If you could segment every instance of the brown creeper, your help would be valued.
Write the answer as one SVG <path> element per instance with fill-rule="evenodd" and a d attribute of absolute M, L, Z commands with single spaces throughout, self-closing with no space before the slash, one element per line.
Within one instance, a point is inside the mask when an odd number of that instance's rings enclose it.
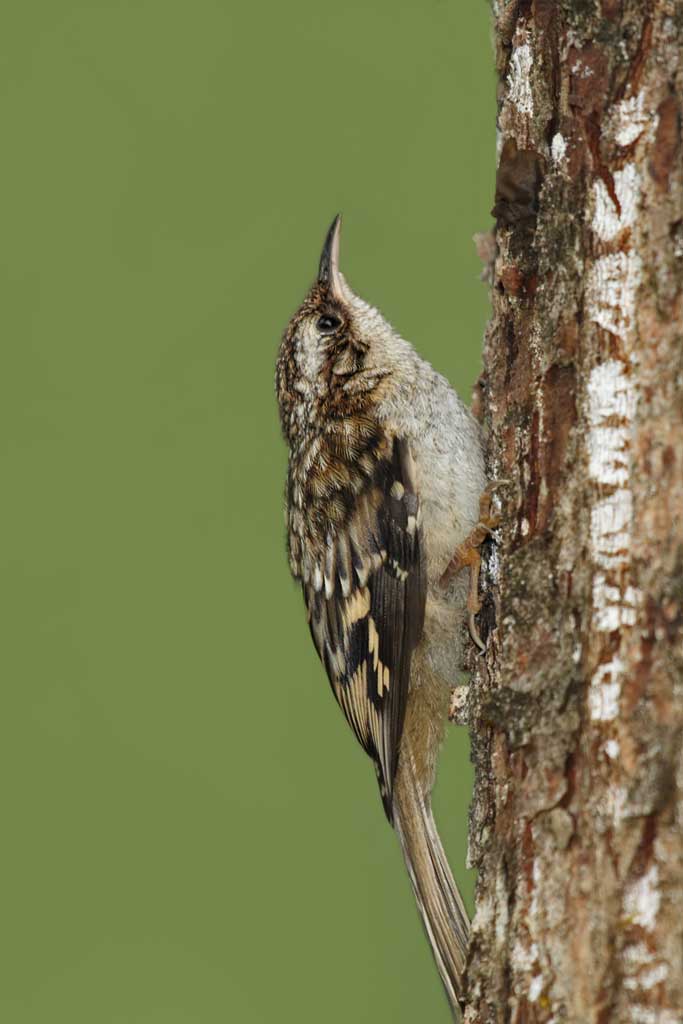
<path fill-rule="evenodd" d="M 461 665 L 462 618 L 467 603 L 471 622 L 477 607 L 475 570 L 469 596 L 464 566 L 479 567 L 473 546 L 482 540 L 478 501 L 486 484 L 479 426 L 452 389 L 375 310 L 352 292 L 338 267 L 340 217 L 328 231 L 316 281 L 284 333 L 277 364 L 276 383 L 283 432 L 289 447 L 287 518 L 290 567 L 302 587 L 311 634 L 337 700 L 357 738 L 374 762 L 386 815 L 398 834 L 417 902 L 453 1012 L 461 1003 L 469 927 L 466 913 L 432 818 L 431 799 L 438 751 L 447 720 L 450 691 Z"/>

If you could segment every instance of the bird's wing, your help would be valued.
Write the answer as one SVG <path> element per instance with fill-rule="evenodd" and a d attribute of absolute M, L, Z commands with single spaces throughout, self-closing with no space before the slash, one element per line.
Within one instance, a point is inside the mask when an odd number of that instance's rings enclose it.
<path fill-rule="evenodd" d="M 394 438 L 393 451 L 380 463 L 355 503 L 347 525 L 328 541 L 323 565 L 311 574 L 303 587 L 311 633 L 337 699 L 360 743 L 375 762 L 380 789 L 387 816 L 392 820 L 392 797 L 409 688 L 411 656 L 423 629 L 426 592 L 424 548 L 413 462 L 407 441 Z"/>

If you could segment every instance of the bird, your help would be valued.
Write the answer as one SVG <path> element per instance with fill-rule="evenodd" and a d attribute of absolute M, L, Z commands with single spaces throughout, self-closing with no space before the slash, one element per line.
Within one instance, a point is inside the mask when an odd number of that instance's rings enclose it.
<path fill-rule="evenodd" d="M 284 331 L 277 358 L 275 380 L 282 432 L 289 451 L 285 506 L 289 569 L 302 590 L 310 632 L 335 697 L 357 739 L 374 764 L 385 815 L 397 833 L 421 918 L 455 1019 L 463 1007 L 469 919 L 434 823 L 431 800 L 439 749 L 444 738 L 451 692 L 461 677 L 467 620 L 473 640 L 482 647 L 476 625 L 481 542 L 493 526 L 481 426 L 450 385 L 376 309 L 353 292 L 339 266 L 341 216 L 336 216 L 327 233 L 314 282 Z"/>

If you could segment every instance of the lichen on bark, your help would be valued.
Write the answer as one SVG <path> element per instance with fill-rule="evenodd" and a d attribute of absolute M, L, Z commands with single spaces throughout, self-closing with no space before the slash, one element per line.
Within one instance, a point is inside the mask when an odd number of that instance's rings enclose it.
<path fill-rule="evenodd" d="M 499 132 L 492 307 L 477 398 L 489 438 L 488 457 L 504 521 L 488 551 L 483 619 L 489 645 L 474 674 L 469 705 L 476 784 L 470 824 L 470 860 L 480 871 L 469 966 L 467 1021 L 676 1024 L 683 1020 L 683 359 L 683 0 L 515 0 L 494 3 Z"/>

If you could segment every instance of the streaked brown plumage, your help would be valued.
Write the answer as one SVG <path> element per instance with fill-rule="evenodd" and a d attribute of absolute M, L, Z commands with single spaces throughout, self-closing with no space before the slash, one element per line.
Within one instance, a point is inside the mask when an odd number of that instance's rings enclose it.
<path fill-rule="evenodd" d="M 485 485 L 479 428 L 447 383 L 378 314 L 351 291 L 338 268 L 339 217 L 329 230 L 315 284 L 287 327 L 278 356 L 276 382 L 283 432 L 290 451 L 287 493 L 288 542 L 291 573 L 301 583 L 311 634 L 336 698 L 359 742 L 374 762 L 386 815 L 399 835 L 415 894 L 451 1006 L 456 1010 L 461 994 L 468 933 L 468 919 L 432 819 L 430 796 L 447 715 L 450 687 L 461 664 L 459 645 L 467 586 L 462 573 L 444 576 L 454 550 L 465 541 L 477 522 L 478 498 Z"/>

